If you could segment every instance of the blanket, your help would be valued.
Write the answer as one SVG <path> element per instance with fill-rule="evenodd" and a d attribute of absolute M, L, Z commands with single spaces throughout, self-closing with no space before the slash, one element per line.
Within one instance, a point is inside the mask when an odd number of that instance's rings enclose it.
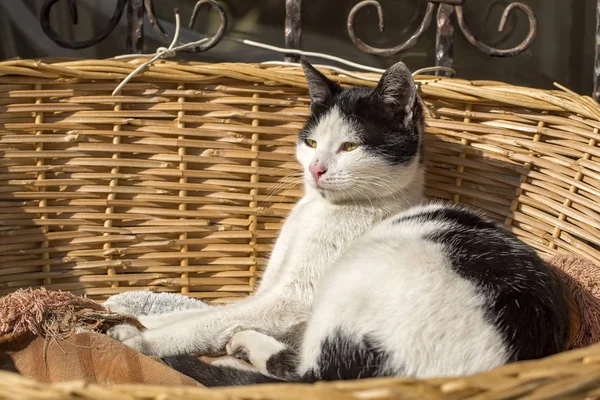
<path fill-rule="evenodd" d="M 171 293 L 156 293 L 149 291 L 130 291 L 111 296 L 103 303 L 104 307 L 114 312 L 135 317 L 162 314 L 180 310 L 193 309 L 207 309 L 209 306 L 202 301 L 185 296 Z"/>

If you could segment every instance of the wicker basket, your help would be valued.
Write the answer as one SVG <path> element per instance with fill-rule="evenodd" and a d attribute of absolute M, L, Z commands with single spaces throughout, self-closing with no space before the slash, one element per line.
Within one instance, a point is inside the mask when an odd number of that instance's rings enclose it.
<path fill-rule="evenodd" d="M 28 286 L 67 290 L 101 300 L 121 291 L 145 289 L 181 293 L 211 302 L 230 301 L 253 292 L 269 249 L 285 216 L 302 190 L 294 157 L 296 134 L 307 114 L 308 97 L 302 72 L 295 68 L 246 65 L 159 62 L 129 83 L 119 96 L 110 97 L 111 90 L 141 61 L 123 62 L 101 60 L 40 62 L 20 60 L 0 63 L 0 295 Z M 431 114 L 427 122 L 427 195 L 478 206 L 544 255 L 566 252 L 581 255 L 600 265 L 600 146 L 600 106 L 592 100 L 566 91 L 544 91 L 491 82 L 418 77 L 421 94 Z M 408 379 L 382 379 L 311 385 L 261 386 L 218 390 L 123 386 L 105 387 L 75 383 L 45 386 L 8 373 L 0 373 L 0 398 L 97 398 L 316 399 L 399 398 L 504 399 L 527 395 L 531 398 L 582 398 L 600 391 L 600 347 L 596 346 L 537 361 L 515 364 L 469 378 L 416 381 Z M 334 75 L 341 83 L 370 85 L 375 83 Z"/>

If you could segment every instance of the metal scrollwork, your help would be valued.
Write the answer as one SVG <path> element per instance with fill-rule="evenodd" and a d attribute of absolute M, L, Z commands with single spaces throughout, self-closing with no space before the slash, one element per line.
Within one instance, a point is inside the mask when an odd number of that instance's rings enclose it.
<path fill-rule="evenodd" d="M 357 14 L 370 7 L 376 8 L 380 32 L 384 31 L 384 12 L 378 0 L 362 0 L 353 7 L 347 17 L 347 31 L 352 42 L 363 52 L 384 57 L 394 55 L 412 48 L 430 26 L 435 14 L 436 30 L 435 56 L 436 66 L 451 67 L 453 62 L 454 37 L 455 25 L 453 17 L 455 14 L 458 27 L 469 43 L 482 52 L 491 56 L 504 57 L 516 56 L 530 47 L 537 33 L 537 22 L 534 13 L 530 7 L 523 3 L 515 1 L 506 6 L 501 17 L 498 30 L 502 32 L 511 13 L 520 11 L 526 15 L 529 25 L 526 37 L 516 46 L 506 49 L 493 47 L 476 38 L 465 21 L 463 5 L 468 0 L 421 0 L 426 2 L 426 8 L 419 25 L 413 34 L 401 44 L 388 48 L 379 48 L 368 45 L 356 35 L 355 28 Z M 163 28 L 155 15 L 153 0 L 116 0 L 116 7 L 108 23 L 90 39 L 79 41 L 64 40 L 50 25 L 50 14 L 53 7 L 60 1 L 66 1 L 73 25 L 78 23 L 78 12 L 76 0 L 45 0 L 40 11 L 41 27 L 48 37 L 63 48 L 80 49 L 92 46 L 102 41 L 115 29 L 127 9 L 127 28 L 126 45 L 128 53 L 143 53 L 143 32 L 144 17 L 147 15 L 151 25 L 163 43 L 170 44 L 172 39 Z M 302 0 L 285 0 L 285 28 L 284 32 L 286 48 L 299 50 L 302 36 Z M 220 24 L 215 34 L 207 41 L 196 47 L 180 51 L 202 52 L 211 49 L 224 37 L 228 22 L 227 15 L 217 0 L 198 0 L 189 21 L 189 29 L 193 27 L 202 6 L 208 6 L 219 14 Z M 597 0 L 596 13 L 596 41 L 594 75 L 594 98 L 600 101 L 600 0 Z M 286 61 L 298 62 L 298 56 L 294 54 L 286 54 Z M 448 72 L 437 71 L 437 75 L 448 75 Z"/>
<path fill-rule="evenodd" d="M 414 46 L 419 38 L 430 25 L 436 7 L 438 7 L 437 20 L 436 55 L 437 65 L 447 66 L 452 63 L 453 41 L 452 37 L 454 30 L 449 18 L 455 13 L 461 31 L 469 42 L 483 52 L 492 56 L 505 57 L 515 56 L 527 49 L 532 43 L 537 31 L 537 22 L 534 14 L 530 7 L 520 2 L 514 2 L 508 5 L 503 12 L 498 31 L 503 31 L 507 18 L 513 10 L 518 9 L 525 13 L 529 21 L 529 29 L 526 38 L 517 46 L 507 49 L 500 49 L 492 47 L 478 40 L 469 29 L 464 19 L 463 4 L 466 0 L 427 0 L 427 7 L 421 23 L 414 34 L 406 41 L 392 48 L 376 48 L 368 45 L 355 35 L 355 19 L 358 12 L 368 7 L 376 7 L 378 14 L 380 31 L 384 30 L 383 13 L 382 7 L 377 0 L 365 0 L 356 4 L 351 10 L 347 19 L 348 34 L 355 45 L 364 52 L 384 57 L 400 53 Z"/>
<path fill-rule="evenodd" d="M 93 37 L 83 41 L 73 41 L 62 39 L 50 24 L 50 14 L 52 7 L 62 0 L 46 0 L 41 9 L 40 16 L 41 25 L 47 36 L 60 46 L 73 49 L 80 49 L 90 47 L 104 40 L 117 26 L 125 10 L 129 5 L 128 14 L 129 31 L 127 45 L 127 51 L 133 53 L 142 53 L 142 36 L 144 11 L 148 17 L 151 25 L 165 44 L 171 44 L 171 39 L 161 25 L 155 14 L 152 0 L 143 0 L 143 10 L 141 0 L 117 0 L 116 8 L 108 24 Z M 228 19 L 224 10 L 216 0 L 199 0 L 195 6 L 189 21 L 189 29 L 193 27 L 202 6 L 206 5 L 219 13 L 220 23 L 216 33 L 205 43 L 193 48 L 181 50 L 191 52 L 203 52 L 215 46 L 224 36 L 228 23 Z M 78 16 L 76 0 L 66 0 L 73 24 L 78 24 Z"/>
<path fill-rule="evenodd" d="M 74 49 L 80 49 L 92 46 L 102 41 L 114 30 L 122 16 L 128 0 L 118 0 L 116 6 L 115 10 L 108 24 L 93 37 L 89 39 L 81 41 L 71 41 L 61 38 L 55 30 L 50 26 L 50 14 L 52 7 L 62 0 L 46 0 L 41 9 L 40 14 L 41 27 L 47 36 L 56 43 L 62 47 Z M 72 23 L 78 25 L 78 12 L 75 0 L 66 0 L 68 5 Z"/>
<path fill-rule="evenodd" d="M 537 22 L 532 9 L 524 3 L 516 2 L 507 5 L 503 12 L 498 29 L 499 33 L 503 31 L 508 17 L 515 8 L 520 10 L 526 14 L 529 22 L 529 28 L 528 33 L 524 40 L 518 45 L 509 49 L 499 49 L 489 46 L 478 40 L 474 36 L 467 26 L 464 17 L 462 6 L 455 6 L 457 20 L 461 30 L 467 40 L 481 51 L 489 55 L 501 57 L 510 57 L 518 55 L 529 47 L 532 43 L 535 37 L 537 30 Z"/>
<path fill-rule="evenodd" d="M 414 46 L 423 33 L 430 25 L 435 8 L 434 2 L 428 2 L 424 18 L 416 31 L 408 40 L 401 44 L 392 48 L 382 49 L 384 48 L 376 48 L 368 45 L 356 36 L 354 28 L 355 19 L 358 12 L 367 7 L 372 6 L 376 8 L 378 13 L 379 27 L 381 33 L 384 29 L 384 22 L 383 9 L 377 0 L 365 0 L 356 4 L 351 10 L 348 16 L 347 23 L 348 34 L 353 42 L 361 51 L 372 54 L 384 57 L 396 54 Z"/>

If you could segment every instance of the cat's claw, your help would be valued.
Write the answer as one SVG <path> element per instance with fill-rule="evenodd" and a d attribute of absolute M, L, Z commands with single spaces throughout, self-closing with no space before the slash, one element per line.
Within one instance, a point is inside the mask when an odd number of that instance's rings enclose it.
<path fill-rule="evenodd" d="M 250 359 L 249 358 L 249 351 L 246 347 L 238 345 L 233 340 L 229 340 L 226 346 L 226 350 L 228 355 L 247 362 L 251 363 Z"/>
<path fill-rule="evenodd" d="M 131 348 L 139 352 L 141 352 L 143 348 L 143 337 L 142 332 L 132 325 L 126 324 L 120 324 L 122 325 L 117 325 L 111 328 L 106 332 L 108 336 L 117 340 L 121 342 Z"/>

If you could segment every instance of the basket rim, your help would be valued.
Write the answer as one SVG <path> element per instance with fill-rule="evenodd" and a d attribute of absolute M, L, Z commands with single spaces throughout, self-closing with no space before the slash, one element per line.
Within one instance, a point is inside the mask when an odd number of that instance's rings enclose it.
<path fill-rule="evenodd" d="M 419 75 L 415 79 L 422 95 L 426 96 L 434 90 L 437 98 L 477 103 L 488 102 L 510 106 L 515 106 L 542 111 L 561 111 L 573 113 L 589 118 L 600 121 L 600 104 L 590 96 L 580 95 L 559 85 L 559 90 L 538 89 L 514 85 L 505 82 L 485 80 L 472 80 L 424 75 Z M 212 63 L 204 62 L 159 60 L 135 76 L 131 82 L 191 83 L 204 81 L 210 77 L 228 78 L 269 85 L 282 84 L 306 90 L 307 86 L 301 67 L 292 66 L 262 65 L 258 63 Z M 0 85 L 10 83 L 11 78 L 26 78 L 28 83 L 76 83 L 82 80 L 120 81 L 147 59 L 142 57 L 127 60 L 101 59 L 68 60 L 51 58 L 43 59 L 19 59 L 0 62 Z M 375 86 L 375 82 L 348 76 L 332 71 L 322 71 L 330 78 L 340 83 L 350 85 Z M 358 72 L 363 76 L 371 78 L 380 76 L 380 74 Z"/>

